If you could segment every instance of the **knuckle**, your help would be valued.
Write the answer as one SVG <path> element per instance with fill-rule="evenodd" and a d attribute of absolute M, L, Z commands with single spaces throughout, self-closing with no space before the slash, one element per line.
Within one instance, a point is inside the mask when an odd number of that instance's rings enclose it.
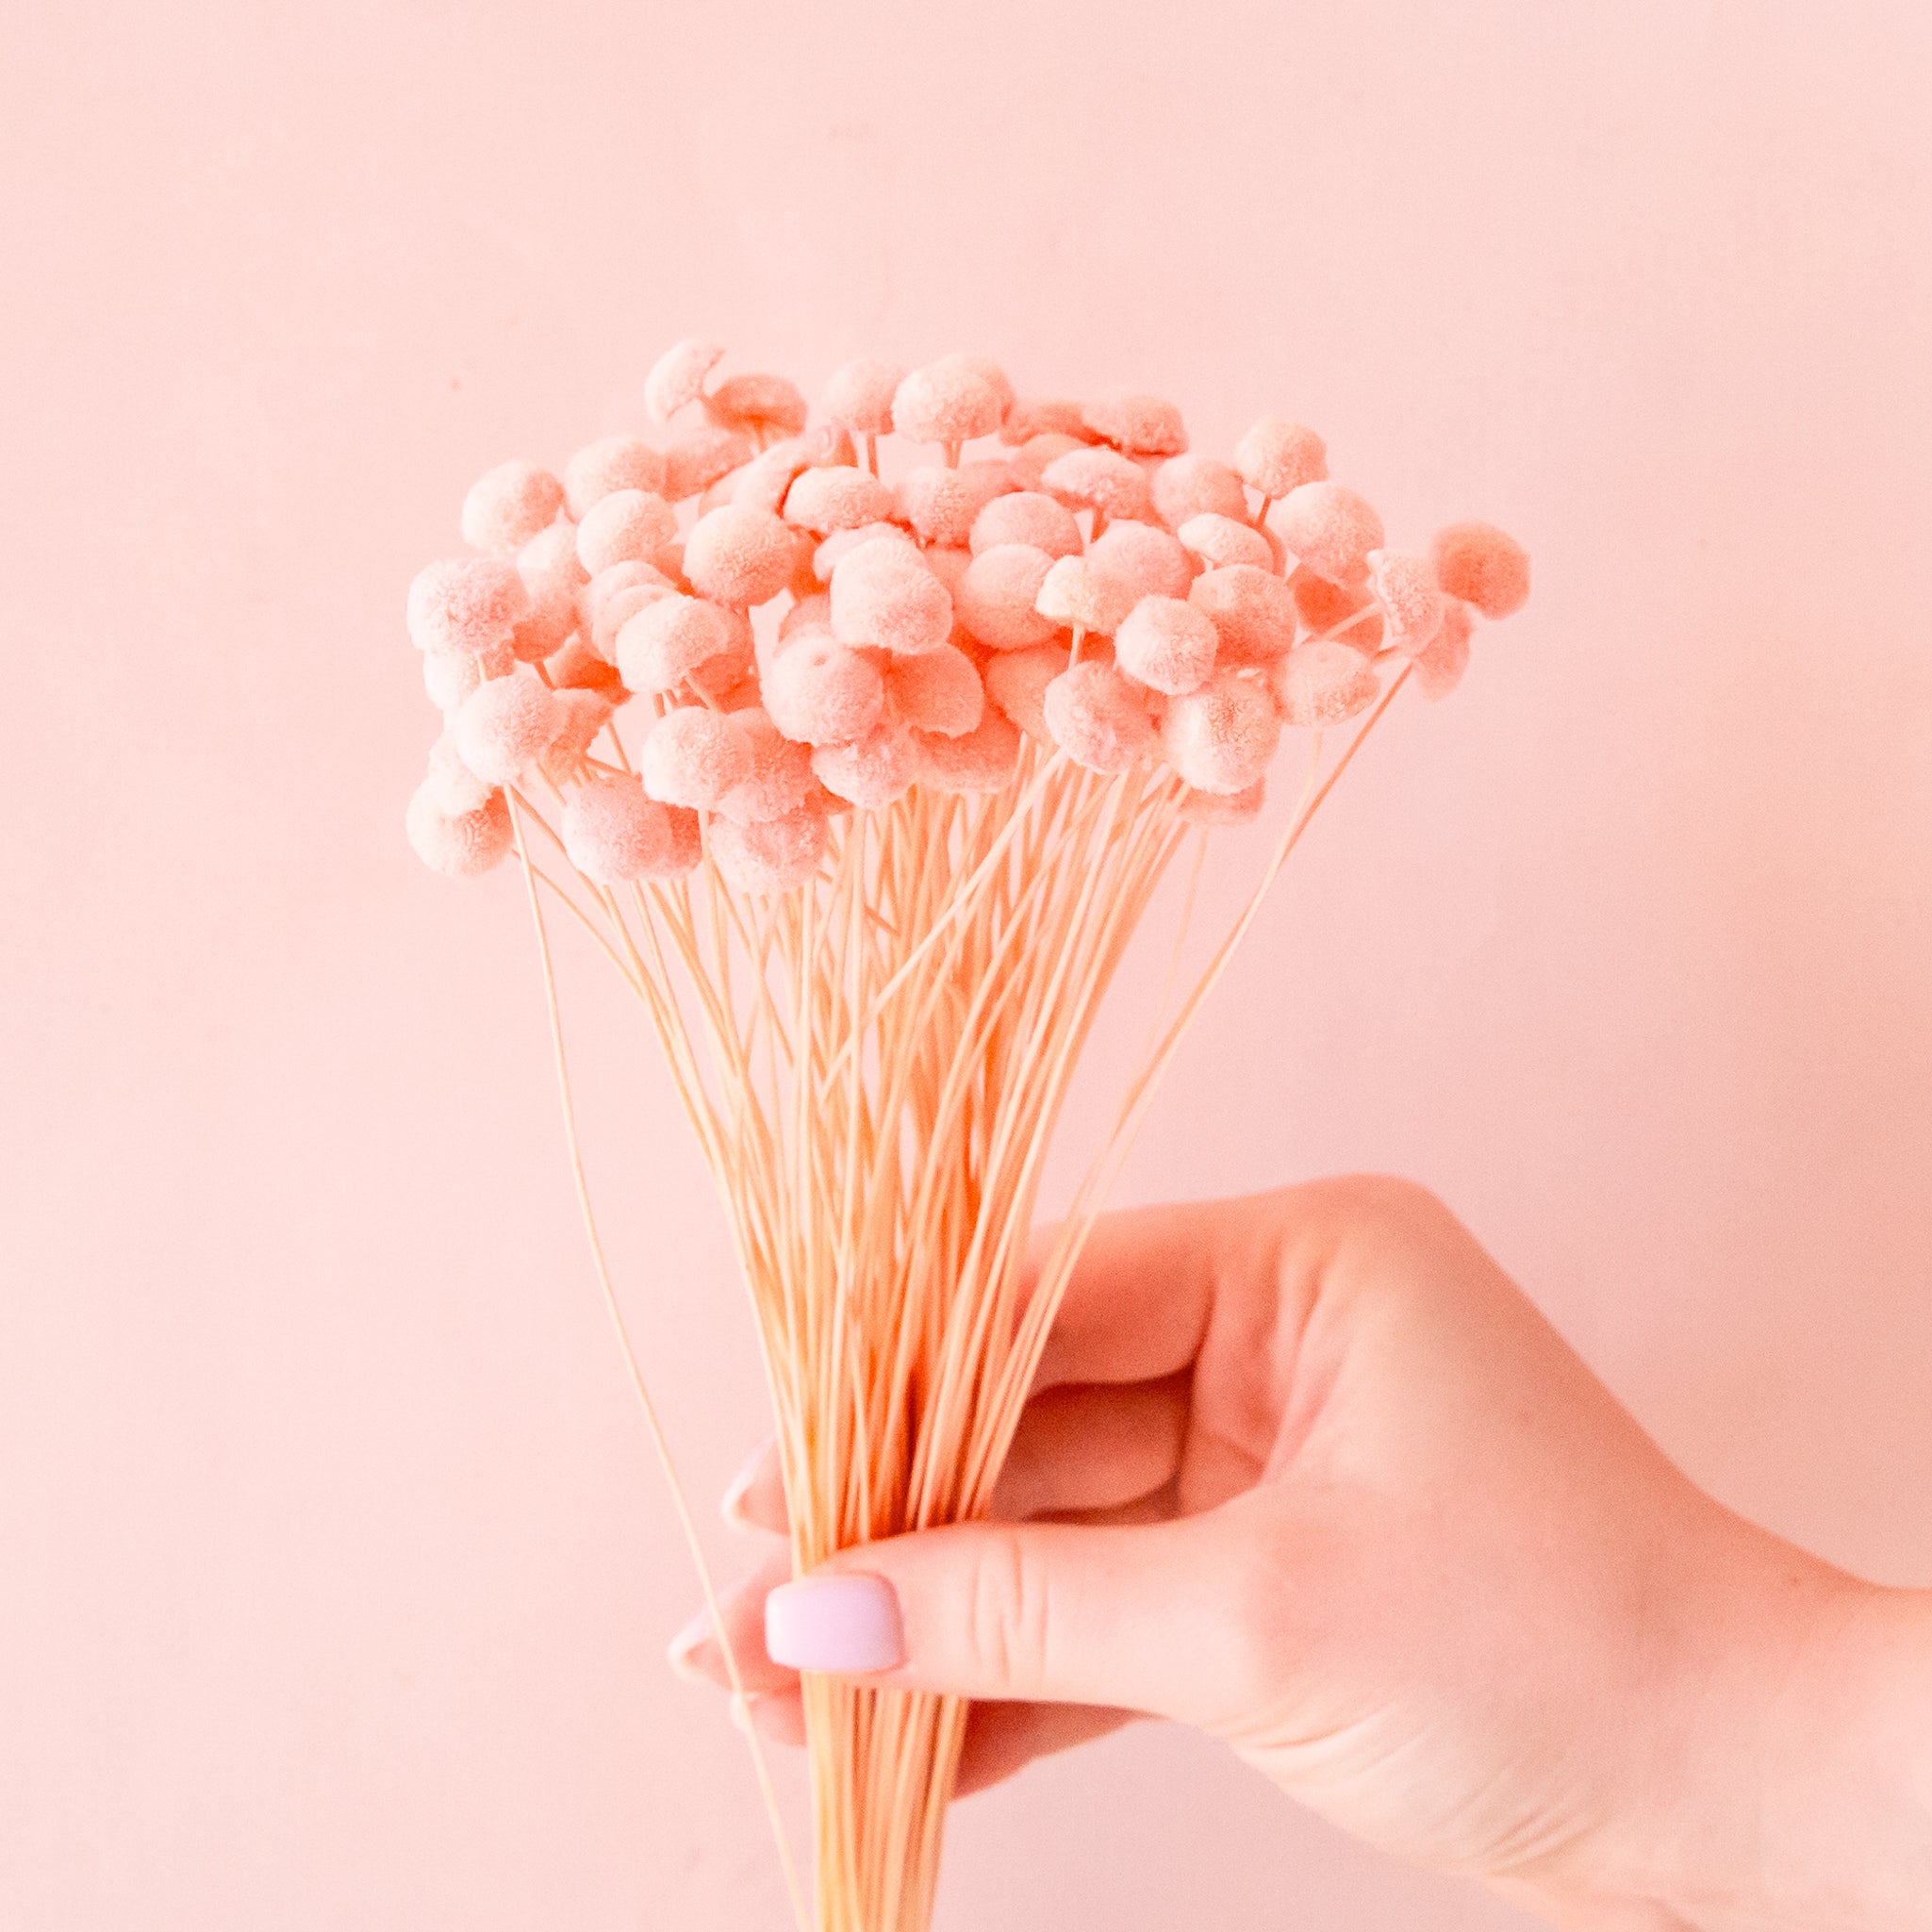
<path fill-rule="evenodd" d="M 969 1609 L 971 1647 L 990 1684 L 1000 1687 L 1039 1682 L 1050 1656 L 1051 1627 L 1050 1593 L 1047 1567 L 1032 1550 L 1027 1539 L 1009 1530 L 990 1535 L 976 1570 Z"/>

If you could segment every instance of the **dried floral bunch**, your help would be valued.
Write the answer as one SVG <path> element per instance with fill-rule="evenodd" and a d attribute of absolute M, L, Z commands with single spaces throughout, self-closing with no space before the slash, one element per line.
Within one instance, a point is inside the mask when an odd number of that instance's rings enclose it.
<path fill-rule="evenodd" d="M 1072 1262 L 1156 1077 L 1301 832 L 1403 685 L 1444 697 L 1467 667 L 1475 619 L 1506 618 L 1527 599 L 1527 555 L 1489 523 L 1451 524 L 1423 552 L 1391 549 L 1371 504 L 1329 477 L 1323 438 L 1296 422 L 1263 417 L 1224 460 L 1192 453 L 1180 411 L 1156 396 L 1118 392 L 1092 402 L 1021 400 L 995 363 L 958 354 L 914 370 L 853 361 L 827 381 L 816 427 L 801 391 L 777 375 L 713 377 L 721 350 L 687 340 L 652 370 L 644 395 L 666 438 L 609 437 L 553 471 L 507 462 L 477 480 L 461 509 L 471 555 L 429 564 L 410 586 L 406 619 L 445 726 L 405 817 L 411 845 L 435 871 L 463 876 L 519 854 L 542 954 L 573 1159 L 605 1296 L 636 1372 L 583 1190 L 543 903 L 568 909 L 640 999 L 725 1202 L 760 1327 L 800 1568 L 850 1544 L 983 1512 Z M 1147 1055 L 1047 1257 L 1029 1270 L 1025 1247 L 1048 1139 L 1098 1003 L 1158 883 L 1193 829 L 1252 820 L 1286 734 L 1302 741 L 1303 787 L 1247 907 Z M 807 1681 L 819 1932 L 916 1932 L 930 1917 L 941 1825 L 966 1713 L 954 1700 Z"/>

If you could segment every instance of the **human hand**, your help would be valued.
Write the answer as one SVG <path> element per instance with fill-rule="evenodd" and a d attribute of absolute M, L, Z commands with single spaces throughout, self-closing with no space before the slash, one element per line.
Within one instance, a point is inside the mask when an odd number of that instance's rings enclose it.
<path fill-rule="evenodd" d="M 797 1585 L 778 1557 L 728 1600 L 724 1612 L 762 1732 L 793 1742 L 802 1736 L 795 1665 L 852 1664 L 854 1628 L 897 1649 L 862 1657 L 870 1681 L 971 1696 L 963 1791 L 1146 1712 L 1207 1729 L 1331 1822 L 1404 1858 L 1466 1875 L 1577 1928 L 1932 1925 L 1932 1599 L 1861 1584 L 1725 1511 L 1679 1474 L 1453 1217 L 1421 1189 L 1358 1179 L 1108 1217 L 1098 1225 L 1070 1284 L 996 1499 L 995 1519 L 847 1550 Z M 775 1457 L 768 1452 L 734 1492 L 738 1519 L 778 1531 L 785 1521 Z M 701 1623 L 673 1650 L 682 1667 L 722 1682 L 722 1657 Z"/>

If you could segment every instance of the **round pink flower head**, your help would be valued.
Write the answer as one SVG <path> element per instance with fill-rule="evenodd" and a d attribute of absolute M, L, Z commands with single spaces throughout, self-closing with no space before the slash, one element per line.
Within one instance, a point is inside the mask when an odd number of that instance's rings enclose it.
<path fill-rule="evenodd" d="M 1461 681 L 1468 666 L 1473 622 L 1468 606 L 1456 599 L 1446 602 L 1442 621 L 1433 638 L 1413 659 L 1414 675 L 1425 698 L 1436 702 L 1449 695 Z"/>
<path fill-rule="evenodd" d="M 688 338 L 673 345 L 660 356 L 645 379 L 644 392 L 646 404 L 654 421 L 662 422 L 702 393 L 705 378 L 725 352 L 720 345 Z"/>
<path fill-rule="evenodd" d="M 992 434 L 999 429 L 1003 412 L 1000 391 L 973 358 L 954 354 L 911 372 L 900 383 L 893 398 L 892 421 L 896 432 L 915 441 L 953 445 Z"/>
<path fill-rule="evenodd" d="M 1156 742 L 1155 727 L 1142 698 L 1114 666 L 1084 660 L 1060 674 L 1045 689 L 1043 703 L 1046 723 L 1054 741 L 1073 761 L 1086 768 L 1105 774 L 1121 773 L 1151 751 Z"/>
<path fill-rule="evenodd" d="M 1068 668 L 1068 651 L 1058 644 L 1048 644 L 995 654 L 987 663 L 983 677 L 987 699 L 1020 731 L 1049 751 L 1057 747 L 1045 718 L 1044 699 L 1047 687 Z"/>
<path fill-rule="evenodd" d="M 1329 480 L 1300 484 L 1283 499 L 1276 515 L 1276 526 L 1284 543 L 1301 565 L 1331 582 L 1346 585 L 1360 584 L 1366 576 L 1368 553 L 1383 545 L 1384 532 L 1379 514 L 1360 494 Z"/>
<path fill-rule="evenodd" d="M 729 505 L 709 512 L 693 526 L 685 542 L 684 571 L 693 588 L 715 602 L 742 608 L 765 603 L 785 588 L 793 572 L 794 553 L 792 532 L 781 519 L 764 511 Z"/>
<path fill-rule="evenodd" d="M 446 714 L 453 712 L 486 680 L 508 675 L 517 662 L 509 644 L 501 644 L 487 652 L 430 652 L 422 654 L 424 684 L 432 702 Z"/>
<path fill-rule="evenodd" d="M 828 380 L 820 398 L 821 412 L 861 436 L 877 436 L 890 433 L 893 426 L 893 399 L 906 373 L 899 366 L 879 360 L 856 359 L 840 366 Z"/>
<path fill-rule="evenodd" d="M 700 494 L 751 460 L 756 453 L 749 438 L 735 429 L 709 423 L 696 426 L 681 434 L 664 453 L 663 472 L 658 493 L 674 504 Z"/>
<path fill-rule="evenodd" d="M 1285 655 L 1295 644 L 1297 615 L 1292 592 L 1282 579 L 1252 566 L 1235 565 L 1207 571 L 1195 581 L 1188 594 L 1191 602 L 1211 617 L 1218 636 L 1218 663 L 1227 667 L 1267 664 Z"/>
<path fill-rule="evenodd" d="M 692 674 L 732 650 L 739 636 L 730 612 L 704 600 L 669 592 L 644 603 L 618 630 L 614 645 L 615 663 L 625 685 L 633 691 L 656 693 L 673 690 Z"/>
<path fill-rule="evenodd" d="M 560 690 L 577 688 L 593 691 L 612 704 L 619 704 L 630 697 L 613 665 L 598 655 L 580 633 L 567 639 L 563 647 L 549 660 L 547 668 L 553 686 Z"/>
<path fill-rule="evenodd" d="M 1304 628 L 1317 637 L 1338 631 L 1341 640 L 1369 654 L 1380 647 L 1383 635 L 1383 616 L 1366 590 L 1335 585 L 1305 569 L 1296 569 L 1287 580 Z"/>
<path fill-rule="evenodd" d="M 1009 407 L 1000 428 L 1000 440 L 1017 448 L 1045 435 L 1065 437 L 1070 445 L 1096 441 L 1098 435 L 1086 424 L 1082 404 L 1071 400 L 1018 398 Z"/>
<path fill-rule="evenodd" d="M 1113 449 L 1095 447 L 1078 449 L 1054 459 L 1041 473 L 1040 487 L 1072 509 L 1090 508 L 1102 518 L 1148 521 L 1154 514 L 1150 487 L 1145 469 Z"/>
<path fill-rule="evenodd" d="M 984 690 L 978 669 L 965 652 L 949 645 L 933 652 L 893 660 L 885 674 L 885 690 L 895 714 L 916 732 L 955 737 L 974 731 L 984 712 Z"/>
<path fill-rule="evenodd" d="M 693 808 L 667 805 L 666 809 L 670 834 L 670 850 L 662 865 L 652 869 L 646 876 L 657 880 L 669 880 L 687 875 L 699 866 L 703 856 L 702 828 L 699 813 Z"/>
<path fill-rule="evenodd" d="M 1056 558 L 1079 555 L 1084 547 L 1082 533 L 1070 510 L 1047 493 L 1036 491 L 1020 491 L 994 497 L 975 516 L 968 534 L 968 547 L 974 555 L 1003 543 L 1025 543 Z"/>
<path fill-rule="evenodd" d="M 971 636 L 993 650 L 1016 650 L 1046 641 L 1057 628 L 1051 619 L 1039 615 L 1034 603 L 1055 560 L 1043 552 L 1024 544 L 1001 544 L 977 554 L 958 581 L 953 599 L 958 617 Z"/>
<path fill-rule="evenodd" d="M 780 817 L 744 824 L 721 817 L 712 822 L 711 853 L 721 876 L 736 889 L 758 897 L 784 893 L 804 885 L 817 871 L 828 846 L 828 825 L 824 815 L 802 807 Z"/>
<path fill-rule="evenodd" d="M 1084 555 L 1060 557 L 1050 566 L 1035 596 L 1034 609 L 1056 625 L 1111 637 L 1138 600 L 1132 586 L 1089 561 Z"/>
<path fill-rule="evenodd" d="M 462 760 L 477 777 L 492 784 L 509 784 L 542 755 L 563 723 L 553 691 L 531 674 L 521 673 L 485 682 L 454 713 L 451 729 Z"/>
<path fill-rule="evenodd" d="M 751 461 L 723 479 L 713 488 L 726 492 L 724 500 L 735 505 L 779 514 L 795 479 L 810 467 L 804 453 L 804 438 L 791 438 L 770 445 Z"/>
<path fill-rule="evenodd" d="M 576 555 L 584 570 L 593 575 L 622 561 L 649 561 L 678 534 L 676 518 L 669 504 L 654 493 L 635 489 L 609 492 L 589 508 L 575 532 Z"/>
<path fill-rule="evenodd" d="M 829 586 L 839 563 L 846 555 L 875 540 L 884 540 L 896 543 L 916 560 L 921 554 L 916 544 L 905 530 L 896 523 L 879 522 L 833 533 L 817 545 L 814 553 L 813 566 L 816 582 Z"/>
<path fill-rule="evenodd" d="M 1022 490 L 1036 491 L 1042 488 L 1042 477 L 1047 467 L 1061 456 L 1088 446 L 1089 439 L 1057 433 L 1044 433 L 1029 438 L 1008 460 L 1016 486 Z"/>
<path fill-rule="evenodd" d="M 995 394 L 999 409 L 999 425 L 1002 429 L 1005 420 L 1017 402 L 1014 387 L 1003 367 L 992 358 L 975 355 L 964 355 L 957 359 L 983 378 Z"/>
<path fill-rule="evenodd" d="M 634 488 L 661 495 L 666 478 L 665 456 L 640 437 L 620 434 L 597 441 L 577 452 L 565 468 L 564 484 L 570 515 L 580 521 L 593 504 L 615 490 Z"/>
<path fill-rule="evenodd" d="M 405 815 L 405 833 L 416 854 L 430 869 L 447 877 L 468 876 L 486 871 L 501 861 L 513 844 L 513 830 L 506 801 L 501 791 L 490 791 L 484 805 L 457 814 L 445 813 L 438 801 L 435 780 L 424 781 L 412 797 Z"/>
<path fill-rule="evenodd" d="M 777 729 L 788 739 L 810 745 L 850 743 L 873 730 L 884 711 L 885 688 L 880 671 L 865 657 L 839 642 L 829 631 L 796 635 L 768 664 L 763 684 L 765 707 Z"/>
<path fill-rule="evenodd" d="M 571 795 L 561 813 L 560 833 L 567 855 L 578 871 L 598 883 L 617 884 L 643 877 L 666 864 L 673 843 L 667 807 L 646 796 L 641 781 L 628 774 L 601 774 Z"/>
<path fill-rule="evenodd" d="M 1367 558 L 1370 589 L 1382 607 L 1388 642 L 1410 656 L 1419 654 L 1435 634 L 1443 619 L 1444 600 L 1429 560 L 1411 553 L 1377 549 Z"/>
<path fill-rule="evenodd" d="M 695 704 L 671 710 L 659 718 L 645 737 L 639 757 L 639 772 L 648 794 L 662 802 L 705 809 L 715 807 L 734 787 L 751 774 L 752 749 L 732 717 Z"/>
<path fill-rule="evenodd" d="M 557 784 L 575 781 L 582 775 L 585 758 L 597 735 L 611 718 L 613 706 L 601 696 L 584 689 L 556 689 L 553 692 L 559 727 L 542 756 L 541 764 L 545 774 Z"/>
<path fill-rule="evenodd" d="M 465 764 L 452 734 L 446 729 L 432 748 L 423 787 L 436 806 L 445 817 L 458 817 L 486 807 L 496 789 L 474 775 Z"/>
<path fill-rule="evenodd" d="M 1002 460 L 989 459 L 951 469 L 936 466 L 916 467 L 901 477 L 897 493 L 900 513 L 926 544 L 966 548 L 974 520 L 986 504 L 1012 489 L 1014 481 L 1010 466 Z"/>
<path fill-rule="evenodd" d="M 784 736 L 764 708 L 753 704 L 732 715 L 751 751 L 751 774 L 722 797 L 717 809 L 725 817 L 740 824 L 765 823 L 803 807 L 815 788 L 808 746 Z"/>
<path fill-rule="evenodd" d="M 1131 677 L 1161 693 L 1175 697 L 1197 689 L 1214 669 L 1218 647 L 1217 629 L 1207 612 L 1187 600 L 1150 595 L 1138 600 L 1115 635 L 1117 666 Z"/>
<path fill-rule="evenodd" d="M 835 796 L 866 809 L 882 809 L 903 796 L 917 776 L 918 755 L 911 732 L 902 722 L 887 718 L 863 738 L 851 743 L 816 747 L 812 754 L 812 768 L 819 782 Z"/>
<path fill-rule="evenodd" d="M 831 623 L 838 641 L 852 647 L 883 648 L 906 654 L 937 650 L 950 640 L 953 618 L 953 600 L 913 546 L 897 535 L 862 542 L 838 559 L 831 578 Z"/>
<path fill-rule="evenodd" d="M 517 568 L 534 603 L 538 601 L 553 586 L 573 593 L 589 576 L 577 554 L 575 523 L 563 517 L 528 540 L 517 553 Z"/>
<path fill-rule="evenodd" d="M 1265 536 L 1247 522 L 1225 514 L 1204 513 L 1191 517 L 1177 526 L 1177 535 L 1183 547 L 1207 569 L 1218 569 L 1238 563 L 1274 572 L 1275 556 Z"/>
<path fill-rule="evenodd" d="M 1242 478 L 1266 497 L 1279 500 L 1305 484 L 1328 479 L 1326 446 L 1321 437 L 1308 427 L 1278 418 L 1264 416 L 1250 428 L 1236 446 L 1233 464 Z"/>
<path fill-rule="evenodd" d="M 721 381 L 706 399 L 707 408 L 714 420 L 743 430 L 761 442 L 778 437 L 796 437 L 804 429 L 809 410 L 805 399 L 794 384 L 781 375 L 745 372 Z"/>
<path fill-rule="evenodd" d="M 1339 640 L 1317 640 L 1298 647 L 1276 668 L 1272 675 L 1276 699 L 1284 723 L 1300 728 L 1322 728 L 1340 724 L 1371 707 L 1380 691 L 1378 679 L 1362 654 Z"/>
<path fill-rule="evenodd" d="M 1174 535 L 1148 523 L 1130 520 L 1113 523 L 1088 547 L 1088 561 L 1131 586 L 1138 594 L 1185 598 L 1198 571 L 1197 563 Z"/>
<path fill-rule="evenodd" d="M 1170 767 L 1194 790 L 1223 795 L 1240 793 L 1263 778 L 1278 746 L 1282 726 L 1267 688 L 1257 681 L 1222 670 L 1195 690 L 1171 699 L 1161 725 L 1161 741 Z"/>
<path fill-rule="evenodd" d="M 1470 604 L 1486 619 L 1501 619 L 1522 608 L 1529 595 L 1529 556 L 1523 547 L 1495 525 L 1474 520 L 1450 525 L 1438 532 L 1431 544 L 1431 555 L 1439 584 L 1445 592 Z"/>
<path fill-rule="evenodd" d="M 1115 448 L 1131 454 L 1169 456 L 1187 451 L 1188 438 L 1180 410 L 1172 404 L 1153 395 L 1121 390 L 1110 393 L 1086 404 L 1082 411 L 1084 425 Z"/>
<path fill-rule="evenodd" d="M 791 485 L 784 500 L 784 520 L 821 536 L 892 520 L 896 507 L 892 493 L 876 478 L 858 467 L 828 466 L 804 469 Z"/>
<path fill-rule="evenodd" d="M 831 601 L 829 593 L 823 590 L 801 599 L 789 607 L 781 618 L 777 633 L 778 639 L 782 642 L 801 629 L 829 627 L 831 623 Z"/>
<path fill-rule="evenodd" d="M 1211 513 L 1245 522 L 1248 508 L 1241 478 L 1226 464 L 1201 454 L 1185 454 L 1169 458 L 1153 471 L 1150 487 L 1155 509 L 1164 522 L 1176 531 L 1196 516 Z"/>
<path fill-rule="evenodd" d="M 476 550 L 501 554 L 512 553 L 553 522 L 564 507 L 564 487 L 554 474 L 528 461 L 513 460 L 495 467 L 477 479 L 465 497 L 460 518 L 463 538 Z"/>
<path fill-rule="evenodd" d="M 1259 778 L 1249 786 L 1234 794 L 1221 795 L 1189 788 L 1179 801 L 1179 815 L 1187 821 L 1206 827 L 1236 826 L 1250 823 L 1260 815 L 1265 798 L 1265 778 Z"/>
<path fill-rule="evenodd" d="M 612 566 L 584 585 L 576 595 L 580 627 L 595 652 L 615 662 L 615 639 L 622 625 L 647 603 L 676 594 L 666 575 L 652 565 L 632 560 Z"/>
<path fill-rule="evenodd" d="M 409 585 L 405 620 L 412 640 L 419 650 L 487 652 L 509 641 L 516 622 L 528 612 L 529 597 L 514 561 L 495 556 L 443 560 L 427 565 Z"/>
<path fill-rule="evenodd" d="M 1018 728 L 999 712 L 989 708 L 972 730 L 953 736 L 922 732 L 915 733 L 919 784 L 942 792 L 987 794 L 1001 791 L 1012 780 L 1017 768 L 1022 739 Z"/>

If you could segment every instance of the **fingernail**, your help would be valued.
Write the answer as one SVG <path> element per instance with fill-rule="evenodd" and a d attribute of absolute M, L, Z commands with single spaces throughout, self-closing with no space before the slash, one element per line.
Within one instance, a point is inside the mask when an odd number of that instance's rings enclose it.
<path fill-rule="evenodd" d="M 796 1669 L 843 1674 L 867 1673 L 894 1668 L 904 1660 L 903 1633 L 897 1596 L 887 1579 L 872 1574 L 850 1573 L 804 1578 L 773 1590 L 766 1602 L 766 1645 L 772 1660 Z"/>
<path fill-rule="evenodd" d="M 702 1609 L 671 1640 L 668 1653 L 671 1667 L 681 1675 L 688 1676 L 696 1675 L 693 1664 L 694 1654 L 711 1635 L 713 1627 L 708 1610 Z"/>
<path fill-rule="evenodd" d="M 744 1510 L 745 1501 L 755 1480 L 767 1451 L 767 1445 L 762 1445 L 752 1454 L 728 1486 L 720 1505 L 722 1515 L 727 1524 L 735 1528 L 753 1527 Z"/>

